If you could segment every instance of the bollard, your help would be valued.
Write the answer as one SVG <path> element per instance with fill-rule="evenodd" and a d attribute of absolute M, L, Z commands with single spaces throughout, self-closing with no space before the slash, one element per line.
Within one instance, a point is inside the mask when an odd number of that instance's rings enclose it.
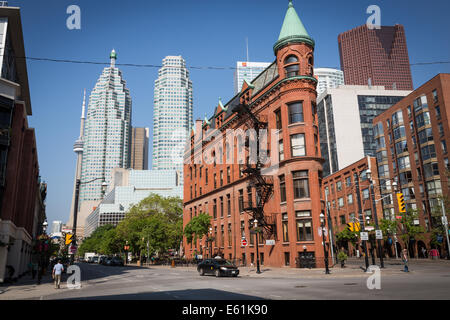
<path fill-rule="evenodd" d="M 172 260 L 171 265 L 172 268 L 176 267 L 175 266 L 175 262 L 176 261 Z"/>

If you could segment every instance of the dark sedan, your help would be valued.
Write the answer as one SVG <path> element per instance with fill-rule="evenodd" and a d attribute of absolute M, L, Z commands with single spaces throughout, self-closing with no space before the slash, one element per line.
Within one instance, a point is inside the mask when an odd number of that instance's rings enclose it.
<path fill-rule="evenodd" d="M 198 264 L 197 270 L 201 276 L 208 274 L 213 274 L 217 277 L 224 276 L 230 276 L 237 277 L 239 273 L 238 268 L 231 262 L 227 260 L 223 259 L 207 259 Z"/>

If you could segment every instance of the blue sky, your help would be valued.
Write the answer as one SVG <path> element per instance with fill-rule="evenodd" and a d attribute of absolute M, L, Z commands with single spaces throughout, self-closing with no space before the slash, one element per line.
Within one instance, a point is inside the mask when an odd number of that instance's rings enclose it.
<path fill-rule="evenodd" d="M 182 55 L 189 66 L 205 66 L 234 67 L 236 61 L 246 59 L 245 40 L 248 36 L 250 61 L 274 61 L 272 46 L 278 37 L 288 4 L 288 0 L 136 0 L 130 1 L 108 0 L 30 0 L 18 1 L 10 0 L 8 5 L 21 7 L 26 55 L 30 57 L 108 62 L 110 51 L 114 48 L 118 55 L 117 63 L 151 64 L 159 66 L 166 55 Z M 103 68 L 99 65 L 59 63 L 28 60 L 28 68 L 33 114 L 28 121 L 36 130 L 41 177 L 48 182 L 47 213 L 48 220 L 68 221 L 74 177 L 76 157 L 72 150 L 73 144 L 79 134 L 79 130 L 83 90 L 91 91 Z M 294 0 L 294 5 L 307 30 L 316 42 L 315 67 L 340 67 L 337 40 L 338 34 L 365 23 L 368 17 L 366 10 L 369 5 L 375 4 L 381 7 L 382 25 L 404 24 L 411 63 L 450 60 L 450 48 L 448 20 L 450 0 L 431 0 L 425 3 L 418 0 L 326 0 L 314 1 Z M 220 96 L 224 102 L 233 96 L 233 70 L 205 70 L 190 69 L 194 93 L 194 118 L 203 118 L 205 114 L 211 115 Z M 152 127 L 153 88 L 158 68 L 120 67 L 133 101 L 132 125 Z M 450 71 L 450 64 L 412 66 L 413 81 L 416 88 L 437 74 Z M 81 30 L 70 30 L 66 28 L 67 6 L 77 4 L 81 9 Z"/>

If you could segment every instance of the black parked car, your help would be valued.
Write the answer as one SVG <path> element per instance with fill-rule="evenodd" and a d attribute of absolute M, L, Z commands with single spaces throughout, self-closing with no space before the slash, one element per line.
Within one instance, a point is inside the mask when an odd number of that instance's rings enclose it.
<path fill-rule="evenodd" d="M 197 269 L 200 275 L 202 276 L 206 274 L 213 274 L 217 277 L 224 276 L 230 276 L 237 277 L 239 273 L 238 269 L 233 263 L 228 260 L 224 259 L 206 259 L 199 263 Z"/>
<path fill-rule="evenodd" d="M 111 264 L 109 265 L 118 266 L 124 266 L 124 262 L 123 262 L 122 258 L 116 256 L 111 259 Z"/>

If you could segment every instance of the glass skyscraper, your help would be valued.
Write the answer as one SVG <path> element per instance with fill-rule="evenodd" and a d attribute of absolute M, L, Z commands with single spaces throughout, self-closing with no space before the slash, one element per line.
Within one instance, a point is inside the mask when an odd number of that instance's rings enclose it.
<path fill-rule="evenodd" d="M 234 77 L 234 90 L 236 95 L 241 90 L 243 83 L 244 79 L 250 82 L 254 80 L 259 74 L 272 64 L 272 62 L 246 62 L 238 61 L 236 64 L 236 69 Z"/>
<path fill-rule="evenodd" d="M 122 77 L 122 72 L 114 65 L 117 58 L 114 50 L 110 54 L 111 65 L 104 69 L 91 93 L 85 122 L 84 141 L 84 146 L 82 164 L 80 194 L 79 203 L 88 200 L 100 200 L 102 196 L 102 184 L 110 182 L 112 169 L 117 167 L 128 168 L 130 163 L 131 110 L 132 106 L 130 94 Z M 97 178 L 102 179 L 83 184 Z"/>
<path fill-rule="evenodd" d="M 163 66 L 158 73 L 158 79 L 155 80 L 154 97 L 153 138 L 153 146 L 152 169 L 157 170 L 177 170 L 181 173 L 183 169 L 183 157 L 186 138 L 189 131 L 193 124 L 193 96 L 192 83 L 189 77 L 189 71 L 187 70 L 185 60 L 180 56 L 168 56 L 163 59 Z"/>

